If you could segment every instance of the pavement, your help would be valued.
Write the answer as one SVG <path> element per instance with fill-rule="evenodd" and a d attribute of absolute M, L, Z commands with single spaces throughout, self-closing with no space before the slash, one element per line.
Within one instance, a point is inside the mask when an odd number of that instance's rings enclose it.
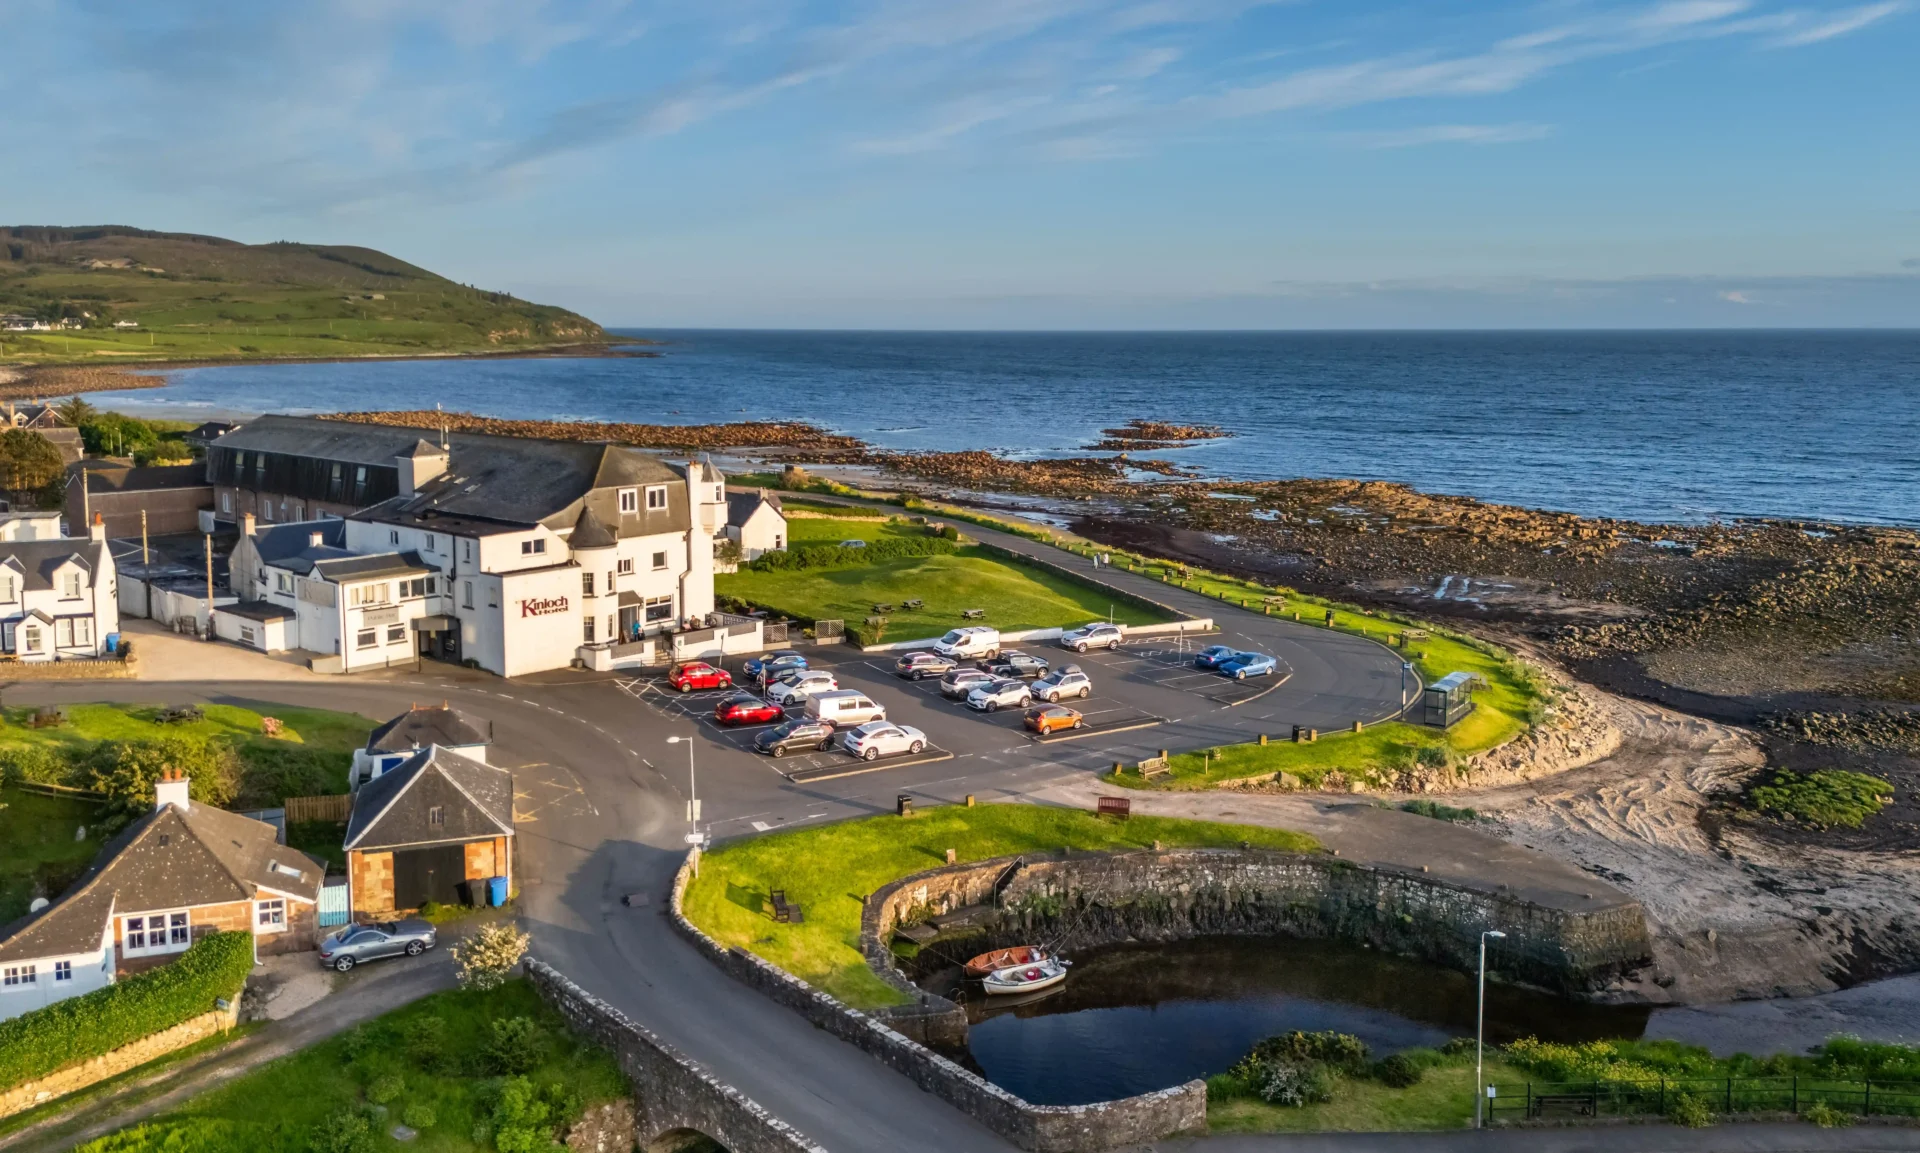
<path fill-rule="evenodd" d="M 983 717 L 891 676 L 889 663 L 839 647 L 804 650 L 883 700 L 892 718 L 924 728 L 954 758 L 801 784 L 781 771 L 793 766 L 744 751 L 742 735 L 710 724 L 710 704 L 662 691 L 651 677 L 561 671 L 512 681 L 430 662 L 421 669 L 324 678 L 234 646 L 147 637 L 142 681 L 20 684 L 8 690 L 15 704 L 88 701 L 290 703 L 345 710 L 383 721 L 419 699 L 444 700 L 494 721 L 493 761 L 515 770 L 523 922 L 534 937 L 533 952 L 658 1034 L 813 1140 L 839 1153 L 1008 1151 L 1007 1142 L 861 1052 L 730 979 L 672 932 L 664 913 L 670 881 L 684 854 L 685 804 L 697 780 L 706 823 L 722 839 L 790 825 L 890 812 L 898 793 L 932 804 L 978 799 L 1085 805 L 1098 789 L 1094 776 L 1116 761 L 1233 740 L 1300 722 L 1324 729 L 1399 711 L 1399 661 L 1388 649 L 1357 638 L 1248 612 L 1135 575 L 1102 570 L 1102 579 L 1139 581 L 1144 595 L 1222 623 L 1218 642 L 1274 652 L 1293 673 L 1256 700 L 1221 703 L 1206 678 L 1188 680 L 1164 641 L 1131 645 L 1117 655 L 1055 653 L 1091 667 L 1102 692 L 1166 722 L 1065 743 L 1032 741 L 1001 717 Z M 1169 799 L 1135 794 L 1136 805 L 1216 805 L 1219 818 L 1291 824 L 1314 833 L 1355 861 L 1441 869 L 1465 883 L 1514 886 L 1525 895 L 1581 903 L 1609 890 L 1545 857 L 1460 827 L 1359 805 L 1284 808 L 1248 794 Z M 1006 533 L 968 532 L 1060 564 L 1085 560 Z M 291 1042 L 304 1020 L 333 1016 L 340 997 L 331 997 L 272 1026 Z M 1295 1149 L 1296 1138 L 1218 1138 L 1207 1149 Z M 619 898 L 638 891 L 653 898 L 641 907 L 624 907 Z M 1329 1138 L 1357 1150 L 1376 1138 Z M 691 745 L 668 745 L 670 735 L 694 735 Z"/>

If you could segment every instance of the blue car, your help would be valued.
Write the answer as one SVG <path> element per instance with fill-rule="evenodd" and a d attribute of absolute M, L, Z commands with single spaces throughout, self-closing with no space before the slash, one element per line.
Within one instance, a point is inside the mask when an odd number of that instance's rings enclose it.
<path fill-rule="evenodd" d="M 759 679 L 763 677 L 770 681 L 783 672 L 808 669 L 808 662 L 805 656 L 796 650 L 775 650 L 760 657 L 747 659 L 743 667 L 745 676 L 750 679 Z"/>
<path fill-rule="evenodd" d="M 1222 663 L 1238 655 L 1238 651 L 1229 646 L 1215 645 L 1201 650 L 1195 657 L 1193 663 L 1198 669 L 1217 670 Z"/>
<path fill-rule="evenodd" d="M 1277 668 L 1277 660 L 1272 656 L 1255 652 L 1241 651 L 1220 662 L 1216 667 L 1221 674 L 1230 676 L 1237 680 L 1243 680 L 1249 677 L 1273 674 Z"/>

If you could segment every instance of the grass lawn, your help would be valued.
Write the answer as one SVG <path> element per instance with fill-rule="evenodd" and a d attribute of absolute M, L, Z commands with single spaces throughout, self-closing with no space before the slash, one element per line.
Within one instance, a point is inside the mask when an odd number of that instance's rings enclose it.
<path fill-rule="evenodd" d="M 864 896 L 900 877 L 943 865 L 950 847 L 962 863 L 1015 854 L 1062 849 L 1104 850 L 1149 848 L 1154 840 L 1181 847 L 1236 847 L 1243 841 L 1270 848 L 1307 852 L 1319 846 L 1310 836 L 1285 830 L 1165 818 L 1103 819 L 1085 811 L 1018 804 L 934 807 L 908 819 L 882 815 L 763 836 L 725 845 L 703 857 L 700 877 L 690 885 L 684 905 L 687 917 L 723 945 L 743 947 L 858 1008 L 896 1004 L 902 997 L 870 972 L 857 946 Z M 806 911 L 804 925 L 776 924 L 765 909 L 769 891 L 779 887 Z"/>
<path fill-rule="evenodd" d="M 889 537 L 918 538 L 926 535 L 922 528 L 901 520 L 888 519 L 883 516 L 863 517 L 825 516 L 793 516 L 788 518 L 788 538 L 790 545 L 799 547 L 836 544 L 844 540 L 858 539 L 869 542 Z M 787 502 L 790 508 L 796 502 Z"/>
<path fill-rule="evenodd" d="M 1466 1128 L 1471 1124 L 1474 1102 L 1474 1066 L 1470 1053 L 1427 1070 L 1421 1082 L 1407 1089 L 1393 1089 L 1373 1080 L 1344 1077 L 1338 1081 L 1332 1101 L 1299 1107 L 1273 1106 L 1248 1096 L 1208 1101 L 1208 1121 L 1210 1132 L 1404 1131 Z M 1487 1080 L 1523 1081 L 1526 1077 L 1489 1050 L 1485 1068 Z"/>
<path fill-rule="evenodd" d="M 899 641 L 938 636 L 965 623 L 982 623 L 1004 631 L 1074 626 L 1109 617 L 1128 624 L 1157 623 L 1166 617 L 1111 598 L 1101 590 L 1033 568 L 1009 563 L 975 548 L 961 548 L 957 553 L 842 568 L 771 572 L 740 571 L 715 577 L 716 594 L 753 603 L 778 613 L 809 619 L 840 619 L 857 628 L 879 602 L 900 605 L 911 598 L 925 601 L 924 609 L 892 612 L 883 640 Z M 961 611 L 978 607 L 987 610 L 983 622 L 963 622 Z M 869 527 L 865 522 L 825 521 L 839 530 Z M 790 528 L 809 523 L 797 519 Z"/>
<path fill-rule="evenodd" d="M 629 1090 L 611 1056 L 572 1036 L 524 981 L 514 981 L 491 993 L 450 992 L 433 995 L 342 1035 L 279 1060 L 191 1100 L 152 1121 L 79 1147 L 86 1153 L 298 1153 L 325 1146 L 315 1141 L 315 1130 L 339 1113 L 365 1111 L 372 1095 L 396 1094 L 385 1103 L 389 1115 L 374 1126 L 377 1134 L 424 1106 L 432 1111 L 433 1121 L 409 1147 L 436 1153 L 463 1153 L 495 1147 L 476 1127 L 491 1122 L 501 1069 L 486 1058 L 495 1021 L 527 1017 L 539 1026 L 524 1075 L 537 1086 L 561 1085 L 579 1107 L 617 1098 Z M 372 1149 L 401 1148 L 381 1134 L 365 1147 Z M 544 1140 L 527 1148 L 550 1148 Z"/>
<path fill-rule="evenodd" d="M 100 805 L 85 798 L 48 796 L 15 788 L 0 788 L 0 924 L 5 924 L 25 914 L 38 886 L 41 896 L 57 897 L 84 869 L 98 851 L 103 839 L 99 831 Z M 78 840 L 74 834 L 84 826 L 87 836 Z"/>

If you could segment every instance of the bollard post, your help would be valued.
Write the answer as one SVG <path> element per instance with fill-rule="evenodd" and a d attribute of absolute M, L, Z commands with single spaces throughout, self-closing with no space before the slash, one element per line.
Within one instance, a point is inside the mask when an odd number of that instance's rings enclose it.
<path fill-rule="evenodd" d="M 1262 732 L 1259 736 L 1258 741 L 1259 745 L 1265 747 L 1268 743 L 1268 734 Z"/>
<path fill-rule="evenodd" d="M 1362 733 L 1364 726 L 1364 722 L 1359 720 L 1353 721 L 1352 731 L 1355 733 Z"/>
<path fill-rule="evenodd" d="M 946 865 L 953 865 L 957 863 L 957 853 L 955 849 L 948 847 L 945 851 Z"/>
<path fill-rule="evenodd" d="M 971 808 L 975 806 L 975 796 L 972 794 L 967 794 L 965 798 L 965 807 Z"/>

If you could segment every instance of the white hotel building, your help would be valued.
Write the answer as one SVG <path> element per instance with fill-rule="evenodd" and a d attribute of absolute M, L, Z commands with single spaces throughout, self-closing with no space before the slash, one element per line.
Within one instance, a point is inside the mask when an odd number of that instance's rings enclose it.
<path fill-rule="evenodd" d="M 218 611 L 220 635 L 267 650 L 296 649 L 317 653 L 316 667 L 351 671 L 428 657 L 475 664 L 506 677 L 569 666 L 585 645 L 634 640 L 702 619 L 713 610 L 713 543 L 728 519 L 724 477 L 709 463 L 672 464 L 628 446 L 461 434 L 435 444 L 409 428 L 266 416 L 220 438 L 209 451 L 208 471 L 222 509 L 234 512 L 243 532 L 231 560 L 231 584 L 241 603 Z"/>

